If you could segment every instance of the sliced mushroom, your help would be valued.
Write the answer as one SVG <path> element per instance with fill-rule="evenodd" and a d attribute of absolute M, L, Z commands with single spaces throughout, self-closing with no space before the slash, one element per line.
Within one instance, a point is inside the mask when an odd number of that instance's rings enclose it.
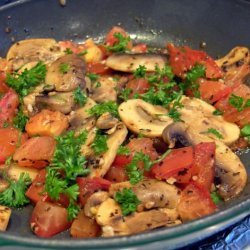
<path fill-rule="evenodd" d="M 11 214 L 11 209 L 8 207 L 0 205 L 0 231 L 6 231 L 10 218 Z"/>
<path fill-rule="evenodd" d="M 63 93 L 53 92 L 52 92 L 48 95 L 36 96 L 35 99 L 35 107 L 40 111 L 43 109 L 48 109 L 54 111 L 59 111 L 64 114 L 68 114 L 71 111 L 75 104 L 73 94 L 72 92 Z"/>
<path fill-rule="evenodd" d="M 178 218 L 178 212 L 174 209 L 153 209 L 148 211 L 137 213 L 137 212 L 125 217 L 122 214 L 120 206 L 112 199 L 108 198 L 99 206 L 98 211 L 96 215 L 96 220 L 98 224 L 102 226 L 103 236 L 107 237 L 108 236 L 129 235 L 141 232 L 155 228 L 159 227 L 164 226 L 172 225 Z"/>
<path fill-rule="evenodd" d="M 88 98 L 86 103 L 83 107 L 78 109 L 71 112 L 69 116 L 70 130 L 74 130 L 77 134 L 78 133 L 86 129 L 88 131 L 92 129 L 95 125 L 96 121 L 96 118 L 90 115 L 88 111 L 90 108 L 96 105 L 96 102 L 94 101 L 90 98 Z"/>
<path fill-rule="evenodd" d="M 165 55 L 155 54 L 112 54 L 112 55 L 108 57 L 106 61 L 106 65 L 114 70 L 125 72 L 133 72 L 140 66 L 145 66 L 147 72 L 151 72 L 155 71 L 155 67 L 157 66 L 162 69 L 165 65 L 167 61 L 167 57 Z"/>
<path fill-rule="evenodd" d="M 169 143 L 170 147 L 174 147 L 174 146 L 177 141 L 181 142 L 184 146 L 193 145 L 203 142 L 210 142 L 214 141 L 216 145 L 216 154 L 215 158 L 216 162 L 216 176 L 215 181 L 217 185 L 220 195 L 225 199 L 223 200 L 228 200 L 238 195 L 244 188 L 246 184 L 247 179 L 247 175 L 246 170 L 243 164 L 237 155 L 233 153 L 231 149 L 222 142 L 218 140 L 214 140 L 210 138 L 206 135 L 199 133 L 196 130 L 195 123 L 193 126 L 187 125 L 183 123 L 173 123 L 165 128 L 163 132 L 163 138 L 165 142 Z"/>
<path fill-rule="evenodd" d="M 106 200 L 109 198 L 109 194 L 107 192 L 103 191 L 100 191 L 93 194 L 88 198 L 84 207 L 84 212 L 86 216 L 90 217 L 94 217 L 96 214 L 100 205 Z"/>
<path fill-rule="evenodd" d="M 250 86 L 250 53 L 248 48 L 244 47 L 236 47 L 230 51 L 226 56 L 216 61 L 217 65 L 223 69 L 225 76 L 225 81 L 227 85 L 233 86 L 236 84 L 242 83 L 248 85 L 246 86 Z"/>
<path fill-rule="evenodd" d="M 113 78 L 109 76 L 100 76 L 97 81 L 92 84 L 92 88 L 89 96 L 95 101 L 99 103 L 110 101 L 116 101 L 117 99 L 117 93 L 115 89 L 117 84 L 117 83 L 114 78 Z"/>
<path fill-rule="evenodd" d="M 51 64 L 48 68 L 45 81 L 46 84 L 55 86 L 55 90 L 58 91 L 66 92 L 71 91 L 75 89 L 79 86 L 82 88 L 86 87 L 85 86 L 85 80 L 86 66 L 84 61 L 78 56 L 74 54 L 68 54 L 70 55 L 65 55 L 59 58 Z"/>
<path fill-rule="evenodd" d="M 54 39 L 26 39 L 28 40 L 23 40 L 16 43 L 10 48 L 7 54 L 8 68 L 11 70 L 15 71 L 22 67 L 23 65 L 27 63 L 32 62 L 42 61 L 46 63 L 49 63 L 55 60 L 59 57 L 63 55 L 63 52 L 62 52 Z"/>
<path fill-rule="evenodd" d="M 211 105 L 199 99 L 195 98 L 183 97 L 181 101 L 184 107 L 179 110 L 181 117 L 183 121 L 193 127 L 195 120 L 195 128 L 198 133 L 204 134 L 211 138 L 215 140 L 219 140 L 223 142 L 227 145 L 230 145 L 235 142 L 239 138 L 240 134 L 240 129 L 236 124 L 228 122 L 221 116 L 217 116 L 213 115 L 215 108 Z M 221 138 L 212 133 L 208 133 L 210 129 L 214 129 L 220 133 Z"/>
<path fill-rule="evenodd" d="M 167 116 L 168 110 L 167 110 L 160 106 L 153 105 L 144 101 L 140 99 L 132 99 L 122 103 L 119 107 L 118 111 L 121 119 L 130 130 L 138 134 L 142 133 L 144 135 L 148 137 L 160 137 L 165 127 L 173 122 L 171 118 Z"/>
<path fill-rule="evenodd" d="M 126 137 L 128 132 L 126 126 L 122 123 L 121 123 L 116 126 L 116 128 L 115 132 L 109 135 L 108 136 L 107 142 L 108 150 L 101 156 L 101 160 L 99 161 L 99 165 L 94 167 L 89 167 L 91 168 L 91 172 L 90 176 L 93 177 L 97 176 L 98 177 L 102 177 L 106 174 L 115 158 L 118 148 L 123 142 L 124 141 Z"/>
<path fill-rule="evenodd" d="M 165 182 L 154 179 L 146 179 L 133 186 L 128 182 L 112 183 L 109 189 L 110 196 L 114 197 L 117 191 L 121 191 L 125 188 L 132 188 L 132 189 L 140 201 L 142 203 L 138 207 L 138 211 L 140 211 L 155 208 L 176 208 L 180 197 L 178 188 L 173 185 L 168 184 Z"/>
<path fill-rule="evenodd" d="M 97 128 L 102 129 L 109 129 L 114 127 L 119 121 L 118 119 L 114 117 L 108 112 L 107 112 L 103 114 L 97 119 L 96 126 Z"/>

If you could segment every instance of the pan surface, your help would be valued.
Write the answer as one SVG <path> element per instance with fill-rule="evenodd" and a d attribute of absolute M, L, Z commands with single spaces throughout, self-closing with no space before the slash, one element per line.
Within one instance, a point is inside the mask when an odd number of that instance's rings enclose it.
<path fill-rule="evenodd" d="M 5 56 L 6 51 L 11 45 L 13 40 L 17 41 L 22 39 L 34 37 L 48 37 L 60 40 L 70 40 L 80 41 L 88 37 L 99 38 L 104 36 L 112 26 L 119 24 L 127 30 L 129 34 L 139 42 L 143 41 L 151 45 L 163 47 L 168 41 L 177 44 L 186 44 L 197 49 L 203 40 L 207 43 L 206 51 L 214 57 L 223 55 L 237 45 L 250 46 L 249 24 L 250 20 L 250 1 L 246 0 L 130 0 L 123 1 L 109 0 L 68 0 L 66 7 L 60 7 L 57 0 L 21 0 L 0 8 L 0 56 Z M 156 249 L 160 248 L 169 249 L 182 246 L 201 239 L 222 229 L 249 214 L 250 208 L 250 185 L 249 181 L 244 191 L 238 198 L 227 203 L 221 207 L 220 211 L 210 216 L 172 228 L 160 229 L 128 237 L 101 238 L 84 240 L 70 240 L 67 232 L 50 239 L 38 239 L 30 231 L 28 222 L 32 207 L 27 207 L 21 210 L 13 212 L 8 231 L 0 234 L 0 245 L 16 245 L 58 248 L 105 249 L 120 248 L 133 248 Z M 250 153 L 244 152 L 240 156 L 250 176 Z M 11 29 L 10 33 L 5 32 L 6 27 Z"/>

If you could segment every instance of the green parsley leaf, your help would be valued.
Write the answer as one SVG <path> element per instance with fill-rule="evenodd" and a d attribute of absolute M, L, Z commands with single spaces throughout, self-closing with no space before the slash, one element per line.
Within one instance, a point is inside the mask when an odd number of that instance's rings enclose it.
<path fill-rule="evenodd" d="M 222 201 L 222 199 L 220 195 L 216 192 L 215 191 L 210 193 L 212 199 L 214 203 L 215 205 L 216 203 L 216 205 Z"/>
<path fill-rule="evenodd" d="M 3 123 L 3 128 L 6 128 L 10 126 L 9 122 L 5 121 Z"/>
<path fill-rule="evenodd" d="M 174 120 L 174 122 L 182 121 L 181 119 L 181 115 L 179 111 L 177 110 L 183 107 L 183 104 L 180 103 L 180 101 L 182 97 L 182 95 L 179 95 L 174 102 L 172 107 L 171 108 L 168 113 L 168 116 Z"/>
<path fill-rule="evenodd" d="M 118 155 L 124 155 L 128 156 L 130 153 L 130 149 L 127 147 L 120 145 L 117 152 Z"/>
<path fill-rule="evenodd" d="M 119 97 L 121 99 L 125 101 L 127 101 L 128 100 L 131 93 L 132 93 L 132 89 L 128 88 L 124 88 L 126 89 L 121 90 Z"/>
<path fill-rule="evenodd" d="M 134 76 L 137 78 L 144 78 L 146 74 L 146 70 L 147 70 L 145 66 L 139 65 L 139 66 L 134 72 Z"/>
<path fill-rule="evenodd" d="M 83 92 L 79 86 L 74 90 L 73 94 L 75 103 L 81 105 L 79 106 L 84 106 L 86 104 L 87 100 L 87 95 Z"/>
<path fill-rule="evenodd" d="M 76 202 L 70 202 L 68 207 L 67 208 L 68 217 L 68 221 L 71 221 L 77 217 L 80 211 L 80 207 L 79 204 L 78 206 Z"/>
<path fill-rule="evenodd" d="M 83 56 L 87 54 L 88 53 L 87 50 L 85 50 L 77 54 L 79 56 Z"/>
<path fill-rule="evenodd" d="M 97 88 L 101 87 L 101 83 L 100 82 L 96 82 L 94 87 Z"/>
<path fill-rule="evenodd" d="M 68 73 L 70 69 L 70 65 L 67 63 L 61 63 L 59 66 L 59 71 L 63 74 L 64 74 Z"/>
<path fill-rule="evenodd" d="M 146 79 L 150 82 L 148 83 L 163 83 L 165 78 L 168 78 L 168 81 L 171 82 L 173 80 L 174 76 L 172 69 L 169 65 L 165 65 L 161 70 L 157 64 L 155 67 L 155 73 L 148 76 L 147 77 Z"/>
<path fill-rule="evenodd" d="M 5 160 L 5 164 L 6 166 L 10 166 L 13 160 L 13 156 L 12 155 L 10 156 Z"/>
<path fill-rule="evenodd" d="M 186 79 L 189 83 L 196 82 L 200 77 L 204 77 L 205 75 L 206 67 L 205 69 L 204 65 L 196 64 L 197 65 L 193 66 L 191 70 L 186 73 Z"/>
<path fill-rule="evenodd" d="M 90 80 L 93 81 L 97 81 L 99 79 L 99 75 L 92 73 L 87 73 L 87 78 L 88 76 Z"/>
<path fill-rule="evenodd" d="M 118 111 L 118 107 L 117 103 L 112 101 L 110 101 L 106 102 L 97 104 L 88 110 L 89 114 L 94 115 L 98 117 L 107 112 L 109 112 L 112 116 L 117 117 L 119 116 Z"/>
<path fill-rule="evenodd" d="M 213 128 L 209 128 L 206 133 L 213 134 L 219 139 L 223 139 L 223 137 L 221 133 L 217 130 Z"/>
<path fill-rule="evenodd" d="M 67 48 L 64 50 L 65 54 L 73 54 L 73 51 L 69 48 Z"/>
<path fill-rule="evenodd" d="M 106 46 L 107 50 L 113 52 L 125 52 L 127 50 L 127 46 L 130 40 L 131 40 L 130 37 L 126 37 L 121 34 L 122 33 L 117 32 L 116 34 L 115 32 L 113 36 L 118 40 L 113 46 Z"/>
<path fill-rule="evenodd" d="M 223 112 L 219 110 L 215 110 L 214 112 L 213 110 L 213 115 L 218 116 L 224 115 L 223 114 Z"/>
<path fill-rule="evenodd" d="M 14 118 L 13 121 L 14 127 L 21 130 L 22 131 L 24 131 L 27 121 L 28 123 L 29 118 L 25 115 L 24 114 L 22 109 L 21 107 L 18 111 L 18 112 Z"/>
<path fill-rule="evenodd" d="M 232 94 L 229 98 L 229 103 L 239 111 L 242 111 L 243 110 L 243 106 L 244 100 L 243 98 L 234 94 Z"/>
<path fill-rule="evenodd" d="M 7 73 L 6 83 L 12 88 L 22 97 L 23 97 L 29 94 L 33 88 L 43 82 L 44 82 L 47 70 L 45 64 L 41 62 L 38 62 L 37 65 L 29 70 L 25 69 L 21 74 L 15 73 L 11 75 Z"/>
<path fill-rule="evenodd" d="M 96 155 L 99 155 L 107 151 L 108 150 L 107 141 L 107 135 L 103 135 L 100 130 L 98 130 L 95 137 L 94 141 L 91 146 L 91 147 Z"/>
<path fill-rule="evenodd" d="M 138 205 L 141 203 L 134 192 L 131 188 L 125 188 L 121 191 L 117 191 L 114 197 L 114 198 L 117 203 L 120 204 L 122 212 L 123 215 L 126 216 L 136 211 Z"/>
<path fill-rule="evenodd" d="M 28 187 L 31 183 L 31 180 L 28 174 L 26 173 L 21 173 L 19 178 L 17 181 L 8 179 L 7 180 L 9 183 L 9 185 L 7 189 L 0 193 L 0 204 L 2 205 L 19 208 L 29 203 L 30 202 L 28 198 L 25 195 L 25 193 Z"/>
<path fill-rule="evenodd" d="M 244 126 L 241 130 L 241 135 L 247 138 L 249 142 L 250 140 L 250 124 L 248 124 Z"/>

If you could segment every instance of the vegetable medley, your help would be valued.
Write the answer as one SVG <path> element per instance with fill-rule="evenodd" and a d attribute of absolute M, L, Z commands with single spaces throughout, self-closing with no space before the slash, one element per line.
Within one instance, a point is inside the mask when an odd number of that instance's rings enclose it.
<path fill-rule="evenodd" d="M 30 219 L 30 228 L 38 237 L 50 237 L 70 228 L 71 237 L 84 238 L 88 237 L 130 235 L 160 227 L 173 226 L 217 212 L 219 203 L 235 198 L 244 189 L 247 179 L 245 167 L 235 153 L 235 150 L 247 147 L 250 140 L 250 90 L 249 86 L 250 66 L 250 57 L 248 48 L 236 47 L 224 57 L 215 61 L 203 51 L 194 50 L 186 46 L 180 48 L 170 43 L 164 48 L 152 48 L 145 44 L 134 44 L 127 32 L 120 27 L 114 27 L 109 31 L 102 44 L 97 44 L 90 38 L 79 45 L 70 41 L 56 41 L 52 39 L 30 39 L 15 43 L 9 50 L 5 58 L 0 59 L 0 159 L 1 166 L 0 193 L 0 230 L 6 230 L 11 214 L 11 209 L 20 208 L 30 203 L 34 206 Z"/>

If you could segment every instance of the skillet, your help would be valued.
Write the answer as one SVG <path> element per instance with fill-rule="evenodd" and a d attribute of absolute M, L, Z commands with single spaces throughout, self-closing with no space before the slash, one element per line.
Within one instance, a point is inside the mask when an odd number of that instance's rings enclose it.
<path fill-rule="evenodd" d="M 107 0 L 68 0 L 65 8 L 59 6 L 58 0 L 20 0 L 0 8 L 0 56 L 4 56 L 11 45 L 13 39 L 18 40 L 34 37 L 47 37 L 59 40 L 67 40 L 72 39 L 79 42 L 87 37 L 101 38 L 114 25 L 120 24 L 139 42 L 143 41 L 153 46 L 162 47 L 168 42 L 172 42 L 178 45 L 186 44 L 195 49 L 199 49 L 199 44 L 204 40 L 207 44 L 206 51 L 214 57 L 223 55 L 237 45 L 250 46 L 249 24 L 250 20 L 250 1 L 246 0 L 130 0 L 123 1 Z M 245 190 L 238 198 L 224 204 L 217 213 L 183 225 L 165 229 L 159 229 L 141 234 L 125 237 L 103 238 L 83 240 L 70 240 L 66 232 L 51 239 L 38 239 L 30 231 L 28 222 L 32 207 L 27 207 L 19 211 L 14 211 L 7 232 L 0 234 L 0 245 L 20 245 L 33 247 L 68 248 L 94 249 L 133 248 L 156 249 L 160 248 L 169 249 L 180 247 L 201 239 L 221 230 L 242 218 L 250 213 L 250 184 L 249 179 Z M 241 152 L 240 156 L 250 176 L 250 152 Z M 12 28 L 10 33 L 5 32 L 6 27 Z"/>

